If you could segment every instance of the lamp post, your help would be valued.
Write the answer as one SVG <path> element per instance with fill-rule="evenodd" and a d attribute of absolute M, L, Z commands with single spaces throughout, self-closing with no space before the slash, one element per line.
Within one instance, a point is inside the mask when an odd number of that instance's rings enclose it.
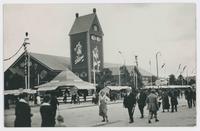
<path fill-rule="evenodd" d="M 123 63 L 125 67 L 125 59 L 121 51 L 118 51 L 118 52 L 122 57 L 124 63 Z M 119 87 L 121 84 L 121 79 L 120 66 L 119 69 Z"/>
<path fill-rule="evenodd" d="M 149 62 L 150 70 L 150 74 L 151 72 L 151 59 Z M 152 75 L 150 80 L 151 82 L 151 87 L 153 85 L 152 82 Z"/>
<path fill-rule="evenodd" d="M 158 59 L 158 55 L 160 54 L 161 55 L 160 51 L 159 53 L 158 51 L 156 54 L 156 63 L 157 75 L 157 79 L 159 79 L 159 75 L 158 64 L 159 66 Z"/>
<path fill-rule="evenodd" d="M 25 58 L 25 64 L 24 65 L 25 71 L 24 75 L 25 73 L 25 87 L 26 89 L 30 89 L 30 58 L 27 48 L 27 44 L 31 44 L 29 43 L 28 42 L 29 38 L 28 37 L 28 32 L 26 32 L 25 35 L 23 46 L 24 46 Z"/>

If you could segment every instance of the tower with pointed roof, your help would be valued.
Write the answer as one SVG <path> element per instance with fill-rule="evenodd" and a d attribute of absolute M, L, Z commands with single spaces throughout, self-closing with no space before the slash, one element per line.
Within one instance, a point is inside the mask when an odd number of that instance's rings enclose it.
<path fill-rule="evenodd" d="M 78 76 L 82 79 L 89 82 L 92 82 L 93 76 L 93 72 L 94 68 L 96 72 L 100 71 L 103 67 L 104 63 L 103 56 L 103 32 L 99 21 L 97 16 L 96 9 L 94 8 L 92 13 L 87 15 L 81 16 L 80 17 L 78 13 L 75 14 L 76 17 L 72 27 L 69 34 L 70 38 L 70 47 L 71 61 L 72 71 Z"/>

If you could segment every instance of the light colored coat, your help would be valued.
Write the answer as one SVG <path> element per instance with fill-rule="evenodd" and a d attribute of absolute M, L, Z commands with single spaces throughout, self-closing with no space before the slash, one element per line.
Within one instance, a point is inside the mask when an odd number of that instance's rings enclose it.
<path fill-rule="evenodd" d="M 148 105 L 147 109 L 152 112 L 156 112 L 159 108 L 158 104 L 157 97 L 155 94 L 151 93 L 150 93 L 146 100 L 146 102 Z"/>

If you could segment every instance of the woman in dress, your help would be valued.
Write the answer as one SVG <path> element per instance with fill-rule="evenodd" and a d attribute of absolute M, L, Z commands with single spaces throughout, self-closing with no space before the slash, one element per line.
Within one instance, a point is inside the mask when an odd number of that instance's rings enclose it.
<path fill-rule="evenodd" d="M 100 91 L 99 96 L 99 115 L 103 117 L 103 118 L 102 122 L 106 122 L 104 121 L 108 122 L 107 109 L 107 103 L 110 99 L 107 97 L 105 92 L 104 91 Z"/>

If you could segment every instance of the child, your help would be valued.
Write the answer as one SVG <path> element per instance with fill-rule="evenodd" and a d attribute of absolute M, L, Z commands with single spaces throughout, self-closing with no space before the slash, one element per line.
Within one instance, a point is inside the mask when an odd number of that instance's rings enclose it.
<path fill-rule="evenodd" d="M 55 126 L 56 127 L 66 127 L 66 125 L 64 123 L 64 118 L 60 115 L 58 115 L 57 118 L 57 122 Z"/>

